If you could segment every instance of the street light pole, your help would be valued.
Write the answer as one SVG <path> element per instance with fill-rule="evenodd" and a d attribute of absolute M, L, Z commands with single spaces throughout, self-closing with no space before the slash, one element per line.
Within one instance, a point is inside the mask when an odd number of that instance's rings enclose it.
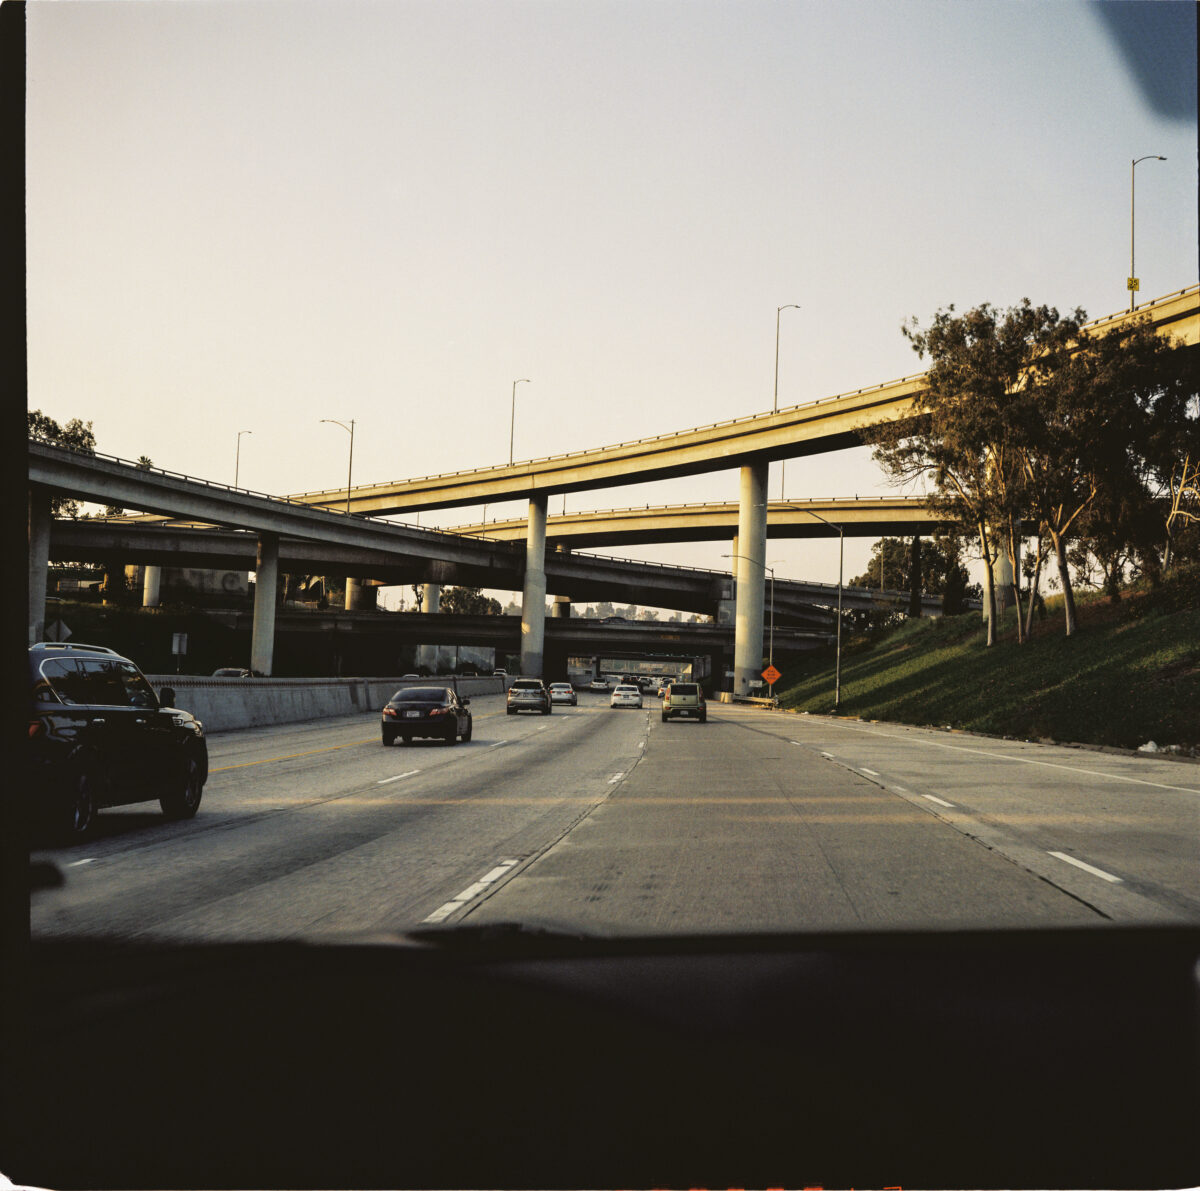
<path fill-rule="evenodd" d="M 351 503 L 351 488 L 353 453 L 354 430 L 355 420 L 351 419 L 348 426 L 344 423 L 331 419 L 320 419 L 322 423 L 337 424 L 350 433 L 350 444 L 345 514 L 350 515 Z"/>
<path fill-rule="evenodd" d="M 1130 271 L 1127 283 L 1130 295 L 1130 313 L 1135 309 L 1136 295 L 1139 286 L 1135 271 L 1134 234 L 1135 188 L 1135 173 L 1136 165 L 1145 160 L 1153 159 L 1165 161 L 1165 157 L 1157 155 L 1147 155 L 1131 161 L 1130 238 Z"/>
<path fill-rule="evenodd" d="M 843 527 L 829 522 L 823 517 L 811 510 L 803 510 L 831 528 L 836 529 L 839 535 L 839 569 L 837 625 L 835 675 L 835 697 L 834 710 L 836 714 L 840 709 L 840 668 L 843 610 L 843 574 L 844 552 L 844 536 Z"/>
<path fill-rule="evenodd" d="M 515 391 L 517 383 L 531 383 L 528 378 L 522 378 L 513 381 L 512 390 L 512 406 L 510 420 L 510 456 L 509 465 L 513 465 L 513 449 L 515 426 Z"/>
<path fill-rule="evenodd" d="M 798 304 L 787 304 L 777 308 L 774 392 L 773 401 L 773 413 L 778 413 L 778 377 L 780 330 L 780 318 L 782 309 L 789 308 L 801 309 Z M 781 486 L 780 499 L 784 500 L 784 492 L 786 460 L 781 460 Z"/>
<path fill-rule="evenodd" d="M 240 469 L 240 439 L 242 435 L 253 433 L 247 429 L 237 432 L 237 448 L 235 456 L 235 475 L 234 488 L 238 488 L 238 480 Z"/>

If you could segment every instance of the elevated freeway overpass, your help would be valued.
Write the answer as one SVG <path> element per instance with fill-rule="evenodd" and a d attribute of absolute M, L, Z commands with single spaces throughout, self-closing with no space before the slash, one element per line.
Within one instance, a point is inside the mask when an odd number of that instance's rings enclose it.
<path fill-rule="evenodd" d="M 545 552 L 548 497 L 555 494 L 660 480 L 734 468 L 740 469 L 737 563 L 737 641 L 735 663 L 735 694 L 747 694 L 758 676 L 762 654 L 767 520 L 767 478 L 769 463 L 864 444 L 875 426 L 908 418 L 925 386 L 924 372 L 868 388 L 781 410 L 591 450 L 500 466 L 342 489 L 295 494 L 294 499 L 326 507 L 345 507 L 375 514 L 399 513 L 407 509 L 460 507 L 528 497 L 526 540 L 532 581 L 525 589 L 526 604 L 536 605 L 544 595 L 534 560 Z M 1194 352 L 1200 342 L 1200 286 L 1194 285 L 1137 307 L 1093 321 L 1086 329 L 1099 335 L 1143 318 L 1182 347 Z M 524 657 L 532 673 L 540 668 L 540 640 L 531 634 Z"/>
<path fill-rule="evenodd" d="M 384 516 L 409 510 L 459 507 L 661 480 L 805 456 L 864 444 L 873 426 L 910 416 L 914 399 L 925 390 L 925 372 L 780 410 L 584 451 L 483 468 L 355 486 L 348 492 L 351 512 Z M 1140 305 L 1134 312 L 1124 311 L 1087 323 L 1088 331 L 1101 332 L 1143 317 L 1185 347 L 1200 345 L 1200 284 Z M 348 495 L 344 487 L 292 494 L 288 499 L 326 508 L 346 508 Z"/>
<path fill-rule="evenodd" d="M 379 547 L 379 532 L 394 534 L 387 546 L 396 553 L 455 563 L 480 562 L 479 550 L 515 550 L 517 544 L 474 535 L 441 534 L 383 523 L 368 524 L 361 515 L 397 513 L 409 509 L 467 506 L 529 496 L 524 538 L 522 669 L 541 674 L 546 578 L 547 501 L 550 494 L 740 468 L 740 490 L 736 534 L 736 599 L 735 693 L 745 693 L 756 680 L 762 657 L 768 509 L 766 482 L 769 462 L 861 444 L 875 425 L 908 417 L 924 384 L 924 373 L 789 409 L 593 450 L 500 467 L 359 487 L 349 492 L 349 508 L 361 516 L 330 510 L 347 508 L 346 489 L 273 498 L 109 460 L 30 443 L 30 607 L 43 607 L 50 532 L 49 494 L 55 492 L 254 532 L 257 536 L 255 569 L 274 591 L 281 535 L 337 542 L 352 549 Z M 1099 333 L 1141 316 L 1192 351 L 1200 341 L 1200 286 L 1194 286 L 1088 325 Z M 267 651 L 253 667 L 268 673 L 273 604 L 265 600 L 256 609 L 256 638 Z"/>
<path fill-rule="evenodd" d="M 644 544 L 733 540 L 738 530 L 739 506 L 732 502 L 637 507 L 574 512 L 546 517 L 547 543 L 574 549 Z M 845 535 L 870 537 L 926 535 L 947 530 L 950 524 L 933 512 L 924 498 L 872 497 L 849 499 L 767 501 L 767 537 L 772 538 L 822 538 L 830 535 L 830 524 L 842 526 Z M 453 533 L 499 541 L 524 541 L 528 521 L 520 517 L 454 526 Z"/>

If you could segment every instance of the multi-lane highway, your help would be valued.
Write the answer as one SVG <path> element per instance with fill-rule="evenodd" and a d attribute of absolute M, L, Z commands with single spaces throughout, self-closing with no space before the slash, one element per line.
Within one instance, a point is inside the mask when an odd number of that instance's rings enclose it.
<path fill-rule="evenodd" d="M 708 723 L 661 722 L 652 696 L 643 711 L 609 709 L 607 696 L 583 694 L 578 708 L 558 707 L 552 716 L 506 716 L 500 695 L 474 699 L 474 738 L 453 748 L 434 741 L 384 749 L 374 715 L 210 736 L 211 774 L 199 816 L 188 823 L 168 823 L 144 805 L 104 812 L 96 838 L 74 848 L 39 851 L 63 872 L 63 886 L 34 894 L 33 934 L 207 940 L 404 932 L 420 925 L 517 921 L 602 933 L 1023 926 L 1200 921 L 1200 769 L 1190 764 L 710 703 Z"/>

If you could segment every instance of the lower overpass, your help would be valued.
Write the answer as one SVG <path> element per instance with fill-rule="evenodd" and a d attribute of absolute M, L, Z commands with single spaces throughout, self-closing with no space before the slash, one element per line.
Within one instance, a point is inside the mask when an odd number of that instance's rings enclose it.
<path fill-rule="evenodd" d="M 255 533 L 225 529 L 64 519 L 51 522 L 46 556 L 61 562 L 106 563 L 115 557 L 146 566 L 255 571 L 259 547 Z M 546 589 L 566 615 L 570 603 L 607 601 L 639 604 L 720 618 L 722 606 L 733 598 L 731 573 L 550 550 L 545 553 Z M 524 583 L 524 556 L 508 553 L 494 555 L 491 562 L 421 558 L 391 554 L 385 550 L 281 536 L 277 544 L 277 569 L 292 574 L 343 574 L 392 584 L 465 585 L 520 591 Z M 838 606 L 838 585 L 779 579 L 774 586 L 774 608 L 778 622 L 828 631 L 832 623 L 830 609 Z M 908 600 L 907 593 L 845 586 L 842 591 L 843 608 L 866 610 Z M 940 597 L 924 596 L 921 601 L 922 615 L 938 615 L 941 610 Z"/>

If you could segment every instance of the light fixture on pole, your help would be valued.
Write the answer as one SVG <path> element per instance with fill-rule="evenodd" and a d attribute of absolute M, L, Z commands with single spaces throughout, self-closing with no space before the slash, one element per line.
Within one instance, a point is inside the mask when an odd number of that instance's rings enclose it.
<path fill-rule="evenodd" d="M 512 387 L 512 406 L 510 420 L 510 454 L 509 465 L 513 465 L 513 449 L 515 425 L 515 393 L 516 385 L 520 383 L 531 383 L 529 378 L 521 378 L 514 381 Z"/>
<path fill-rule="evenodd" d="M 768 668 L 773 669 L 773 649 L 775 610 L 775 571 L 773 567 L 761 561 L 736 553 L 721 554 L 721 558 L 741 558 L 763 567 L 764 571 L 769 572 L 771 581 L 770 608 L 770 618 Z M 773 682 L 768 685 L 773 698 Z"/>
<path fill-rule="evenodd" d="M 831 528 L 837 530 L 839 537 L 839 569 L 838 592 L 837 627 L 835 674 L 835 697 L 834 710 L 836 714 L 840 709 L 840 669 L 842 626 L 843 581 L 844 537 L 843 527 L 829 522 L 825 518 L 809 509 L 804 510 Z"/>
<path fill-rule="evenodd" d="M 1168 159 L 1159 155 L 1147 155 L 1131 161 L 1130 235 L 1130 269 L 1127 285 L 1130 295 L 1130 312 L 1134 310 L 1136 302 L 1136 294 L 1140 286 L 1135 270 L 1134 238 L 1135 174 L 1136 165 L 1145 160 L 1153 159 L 1163 161 Z"/>
<path fill-rule="evenodd" d="M 776 346 L 775 357 L 775 372 L 773 406 L 773 413 L 778 412 L 778 378 L 779 356 L 780 324 L 781 309 L 791 308 L 802 309 L 798 304 L 787 304 L 777 308 Z M 781 460 L 781 483 L 780 500 L 784 499 L 784 491 L 786 460 Z"/>
<path fill-rule="evenodd" d="M 249 430 L 237 431 L 237 448 L 235 456 L 235 475 L 234 488 L 238 488 L 238 480 L 240 469 L 240 439 L 242 435 L 253 433 Z"/>
<path fill-rule="evenodd" d="M 346 499 L 346 514 L 350 515 L 351 497 L 351 485 L 355 420 L 351 419 L 349 425 L 333 419 L 321 419 L 321 423 L 329 423 L 339 425 L 350 434 L 350 445 Z"/>

